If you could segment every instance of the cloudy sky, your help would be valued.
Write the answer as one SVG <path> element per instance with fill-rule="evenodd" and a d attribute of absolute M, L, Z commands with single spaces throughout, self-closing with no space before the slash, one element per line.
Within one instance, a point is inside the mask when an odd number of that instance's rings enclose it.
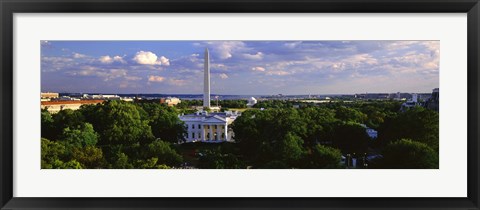
<path fill-rule="evenodd" d="M 440 45 L 439 41 L 41 41 L 41 72 L 42 91 L 64 92 L 121 93 L 201 94 L 203 87 L 203 57 L 206 46 L 211 51 L 211 90 L 213 94 L 252 95 L 275 94 L 318 94 L 400 92 L 430 92 L 434 88 L 439 87 L 439 67 Z"/>

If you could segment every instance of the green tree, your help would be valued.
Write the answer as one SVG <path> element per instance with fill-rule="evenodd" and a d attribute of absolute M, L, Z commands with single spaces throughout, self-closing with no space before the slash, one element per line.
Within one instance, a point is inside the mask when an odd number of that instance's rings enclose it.
<path fill-rule="evenodd" d="M 94 131 L 93 126 L 89 123 L 83 123 L 83 124 L 74 128 L 72 128 L 68 127 L 64 129 L 60 138 L 60 141 L 64 142 L 67 150 L 70 151 L 73 147 L 77 147 L 94 146 L 96 145 L 98 137 L 98 134 Z"/>
<path fill-rule="evenodd" d="M 113 165 L 117 165 L 118 159 L 123 154 L 132 161 L 138 157 L 140 157 L 141 149 L 141 145 L 147 145 L 154 140 L 154 137 L 148 120 L 142 118 L 140 114 L 142 108 L 131 103 L 120 101 L 107 101 L 102 104 L 98 104 L 94 106 L 88 106 L 82 107 L 81 112 L 84 113 L 86 120 L 93 125 L 100 136 L 99 140 L 97 144 L 103 148 L 104 155 L 107 161 Z M 122 165 L 122 167 L 127 167 L 127 165 Z"/>
<path fill-rule="evenodd" d="M 41 168 L 44 169 L 82 169 L 81 164 L 77 161 L 73 159 L 68 159 L 66 155 L 65 146 L 58 142 L 51 141 L 45 138 L 41 138 Z"/>
<path fill-rule="evenodd" d="M 245 169 L 246 167 L 245 163 L 241 160 L 234 154 L 230 153 L 223 153 L 220 149 L 216 148 L 217 149 L 207 149 L 202 151 L 203 155 L 199 158 L 198 167 L 204 169 Z"/>
<path fill-rule="evenodd" d="M 75 160 L 71 160 L 65 163 L 60 167 L 63 169 L 82 169 L 82 164 Z"/>
<path fill-rule="evenodd" d="M 131 164 L 128 155 L 120 152 L 116 154 L 116 159 L 113 165 L 113 168 L 118 169 L 130 169 L 134 168 L 133 164 Z"/>
<path fill-rule="evenodd" d="M 276 144 L 278 149 L 274 152 L 280 157 L 277 159 L 293 164 L 297 161 L 303 156 L 304 150 L 303 145 L 302 147 L 303 141 L 301 138 L 294 134 L 290 132 L 286 134 L 284 138 L 283 138 Z"/>
<path fill-rule="evenodd" d="M 157 160 L 157 165 L 159 165 L 163 164 L 169 166 L 177 166 L 182 163 L 183 159 L 175 150 L 171 148 L 171 145 L 167 142 L 162 141 L 157 139 L 148 145 L 148 150 L 146 157 L 149 158 L 156 158 Z"/>
<path fill-rule="evenodd" d="M 356 123 L 340 123 L 334 127 L 333 131 L 330 135 L 332 140 L 333 146 L 340 149 L 344 153 L 362 153 L 366 152 L 370 138 L 366 132 L 365 128 L 360 125 Z"/>
<path fill-rule="evenodd" d="M 275 160 L 290 161 L 286 164 L 293 164 L 301 154 L 303 150 L 303 139 L 307 134 L 307 124 L 298 110 L 290 108 L 286 109 L 280 109 L 254 110 L 248 110 L 235 120 L 232 126 L 235 134 L 235 139 L 239 144 L 242 155 L 251 163 L 256 167 L 266 164 L 268 162 Z"/>
<path fill-rule="evenodd" d="M 72 153 L 72 158 L 76 160 L 81 164 L 82 168 L 96 169 L 100 169 L 106 167 L 106 164 L 104 159 L 102 150 L 99 148 L 93 147 L 95 146 L 87 145 L 89 146 L 81 147 L 74 147 Z"/>
<path fill-rule="evenodd" d="M 403 138 L 413 139 L 416 141 L 421 142 L 426 144 L 438 152 L 439 144 L 439 116 L 437 112 L 420 107 L 414 107 L 404 112 L 400 113 L 395 117 L 389 118 L 378 128 L 379 135 L 378 140 L 385 145 L 393 141 L 399 140 Z"/>
<path fill-rule="evenodd" d="M 168 107 L 163 104 L 153 103 L 145 103 L 140 106 L 148 113 L 149 126 L 151 126 L 153 135 L 157 138 L 173 143 L 176 143 L 184 140 L 184 136 L 186 132 L 186 129 L 183 122 L 179 119 L 177 110 L 173 107 Z"/>
<path fill-rule="evenodd" d="M 41 112 L 41 137 L 48 139 L 52 139 L 56 138 L 54 128 L 54 121 L 52 116 L 48 111 L 47 109 L 42 109 Z"/>
<path fill-rule="evenodd" d="M 81 112 L 72 110 L 70 109 L 64 109 L 57 113 L 52 116 L 54 121 L 53 124 L 53 137 L 51 137 L 55 140 L 59 139 L 65 128 L 74 128 L 80 126 L 84 123 L 84 118 Z"/>
<path fill-rule="evenodd" d="M 379 168 L 386 168 L 409 169 L 439 169 L 439 162 L 438 153 L 427 145 L 426 144 L 410 140 L 411 139 L 401 139 L 390 144 L 382 151 L 383 158 L 380 162 Z"/>
<path fill-rule="evenodd" d="M 45 138 L 41 138 L 41 167 L 42 169 L 46 169 L 59 168 L 64 164 L 62 159 L 64 158 L 65 148 L 66 147 L 61 144 L 53 141 L 51 141 Z"/>
<path fill-rule="evenodd" d="M 336 149 L 326 146 L 321 145 L 317 145 L 311 150 L 310 154 L 306 155 L 304 160 L 303 163 L 303 167 L 305 168 L 328 169 L 335 169 L 342 168 L 341 163 L 341 158 L 342 154 L 341 154 L 340 150 Z"/>
<path fill-rule="evenodd" d="M 349 108 L 344 106 L 337 106 L 336 110 L 335 108 L 336 114 L 336 118 L 340 119 L 341 121 L 348 122 L 364 123 L 367 119 L 367 115 L 358 110 L 353 108 Z"/>
<path fill-rule="evenodd" d="M 310 148 L 315 146 L 320 142 L 329 141 L 328 133 L 331 133 L 334 127 L 338 121 L 335 117 L 335 112 L 331 109 L 323 107 L 308 107 L 301 110 L 301 115 L 302 119 L 306 122 L 307 129 L 306 130 L 307 132 L 305 137 L 303 138 L 306 146 Z"/>

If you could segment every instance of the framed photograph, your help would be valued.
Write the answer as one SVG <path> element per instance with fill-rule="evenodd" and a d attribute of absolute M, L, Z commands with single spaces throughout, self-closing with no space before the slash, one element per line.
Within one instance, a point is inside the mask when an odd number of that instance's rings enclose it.
<path fill-rule="evenodd" d="M 300 1 L 260 0 L 251 2 L 235 1 L 116 1 L 1 1 L 1 128 L 0 209 L 211 209 L 277 209 L 367 209 L 376 208 L 407 209 L 479 209 L 478 161 L 479 39 L 479 6 L 477 0 L 457 1 L 450 0 L 418 1 Z"/>

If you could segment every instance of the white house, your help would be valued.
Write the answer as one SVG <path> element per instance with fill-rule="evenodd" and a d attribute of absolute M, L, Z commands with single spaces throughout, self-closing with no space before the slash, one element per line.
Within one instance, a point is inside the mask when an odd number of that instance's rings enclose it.
<path fill-rule="evenodd" d="M 209 113 L 205 111 L 199 111 L 194 114 L 184 115 L 179 116 L 180 120 L 184 122 L 187 129 L 187 133 L 185 137 L 186 142 L 197 142 L 197 141 L 214 143 L 227 141 L 230 142 L 234 141 L 233 137 L 234 135 L 232 130 L 229 125 L 235 120 L 239 113 L 230 111 L 213 113 Z"/>

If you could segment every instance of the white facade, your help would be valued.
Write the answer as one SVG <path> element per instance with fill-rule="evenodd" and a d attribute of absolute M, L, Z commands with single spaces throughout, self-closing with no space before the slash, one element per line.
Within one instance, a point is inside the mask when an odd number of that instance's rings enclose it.
<path fill-rule="evenodd" d="M 182 115 L 178 117 L 184 122 L 187 129 L 187 133 L 185 137 L 186 142 L 210 142 L 214 143 L 228 141 L 232 142 L 234 134 L 229 125 L 235 120 L 237 116 L 238 116 L 236 112 L 209 113 L 209 112 L 196 112 L 198 113 L 187 115 Z"/>
<path fill-rule="evenodd" d="M 164 103 L 168 105 L 169 106 L 174 106 L 182 102 L 181 101 L 179 98 L 173 97 L 166 97 L 168 98 L 161 99 L 161 103 Z"/>

